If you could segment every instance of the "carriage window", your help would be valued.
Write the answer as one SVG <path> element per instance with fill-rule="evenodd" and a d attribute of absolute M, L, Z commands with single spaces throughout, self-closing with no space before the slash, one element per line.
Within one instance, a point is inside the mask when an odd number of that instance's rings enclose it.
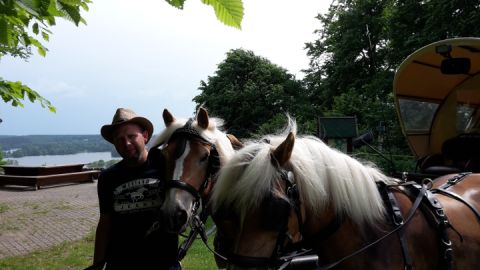
<path fill-rule="evenodd" d="M 461 105 L 457 107 L 457 129 L 460 133 L 464 133 L 472 131 L 479 128 L 478 125 L 478 112 L 471 107 Z M 477 114 L 477 117 L 472 117 Z"/>
<path fill-rule="evenodd" d="M 399 99 L 399 105 L 402 119 L 406 131 L 426 132 L 430 130 L 431 123 L 434 115 L 438 107 L 437 103 L 426 102 L 422 101 L 403 99 Z"/>
<path fill-rule="evenodd" d="M 456 99 L 457 105 L 457 130 L 461 133 L 480 132 L 480 105 L 477 103 L 480 99 L 480 90 L 467 88 L 465 89 L 460 89 L 451 97 Z"/>

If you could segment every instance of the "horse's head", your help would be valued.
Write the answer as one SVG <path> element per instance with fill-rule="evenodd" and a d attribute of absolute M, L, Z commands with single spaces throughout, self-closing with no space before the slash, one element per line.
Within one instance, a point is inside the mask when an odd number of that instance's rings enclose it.
<path fill-rule="evenodd" d="M 201 210 L 209 196 L 212 185 L 211 179 L 221 165 L 234 151 L 227 135 L 216 128 L 220 120 L 209 118 L 206 109 L 200 108 L 195 118 L 185 121 L 175 119 L 168 110 L 164 110 L 163 117 L 166 128 L 160 135 L 158 139 L 165 164 L 165 174 L 167 190 L 162 208 L 166 230 L 175 233 L 183 232 L 194 214 L 198 214 Z"/>
<path fill-rule="evenodd" d="M 301 242 L 301 227 L 304 222 L 305 210 L 301 204 L 298 189 L 289 162 L 295 142 L 294 133 L 289 133 L 285 140 L 275 147 L 266 142 L 250 145 L 239 151 L 222 170 L 212 196 L 213 211 L 213 217 L 217 227 L 216 249 L 227 257 L 228 269 L 267 269 L 280 266 L 287 261 L 282 261 L 281 257 L 289 252 L 295 243 Z"/>

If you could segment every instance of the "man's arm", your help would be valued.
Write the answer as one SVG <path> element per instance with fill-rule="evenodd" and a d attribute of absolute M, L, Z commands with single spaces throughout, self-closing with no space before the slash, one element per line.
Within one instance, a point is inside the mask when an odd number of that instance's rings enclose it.
<path fill-rule="evenodd" d="M 104 263 L 105 265 L 106 255 L 107 249 L 110 238 L 111 226 L 111 214 L 101 213 L 98 225 L 96 231 L 95 243 L 94 256 L 94 261 L 93 263 L 94 269 L 103 269 Z"/>

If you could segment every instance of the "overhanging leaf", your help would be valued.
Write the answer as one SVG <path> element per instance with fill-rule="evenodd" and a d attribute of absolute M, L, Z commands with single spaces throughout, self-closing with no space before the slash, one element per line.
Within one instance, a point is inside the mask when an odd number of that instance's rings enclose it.
<path fill-rule="evenodd" d="M 57 7 L 58 5 L 58 8 L 63 15 L 63 18 L 70 20 L 74 22 L 77 27 L 81 20 L 81 17 L 78 6 L 72 6 L 68 4 L 60 2 L 58 2 Z"/>
<path fill-rule="evenodd" d="M 26 98 L 32 102 L 38 102 L 43 108 L 47 107 L 50 112 L 56 112 L 56 108 L 50 102 L 35 91 L 27 86 L 18 81 L 16 82 L 6 81 L 0 78 L 0 95 L 5 103 L 11 102 L 11 105 L 15 107 L 24 107 L 22 101 Z"/>
<path fill-rule="evenodd" d="M 185 1 L 186 0 L 167 0 L 165 1 L 171 5 L 171 6 L 181 9 L 183 9 Z"/>
<path fill-rule="evenodd" d="M 9 39 L 9 24 L 8 26 L 6 19 L 3 17 L 5 16 L 0 16 L 0 44 L 7 45 L 7 47 L 11 43 Z"/>
<path fill-rule="evenodd" d="M 202 3 L 209 5 L 213 7 L 218 20 L 229 26 L 235 27 L 236 28 L 241 29 L 241 24 L 243 17 L 244 13 L 243 4 L 242 0 L 202 0 Z"/>
<path fill-rule="evenodd" d="M 34 23 L 32 27 L 33 32 L 36 34 L 40 33 L 39 32 L 39 27 L 38 23 Z"/>

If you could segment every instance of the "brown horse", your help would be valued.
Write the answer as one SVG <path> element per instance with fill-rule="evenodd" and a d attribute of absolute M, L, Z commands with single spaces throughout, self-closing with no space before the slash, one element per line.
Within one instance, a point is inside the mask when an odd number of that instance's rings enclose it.
<path fill-rule="evenodd" d="M 247 143 L 245 147 L 237 152 L 221 170 L 211 198 L 213 215 L 219 238 L 216 250 L 228 259 L 228 269 L 289 269 L 299 265 L 297 269 L 476 269 L 480 263 L 480 223 L 477 209 L 480 209 L 480 176 L 476 174 L 443 177 L 435 181 L 434 186 L 405 182 L 388 177 L 373 167 L 365 165 L 347 155 L 330 148 L 321 141 L 312 137 L 295 138 L 295 123 L 291 120 L 290 127 L 293 133 L 277 136 L 271 135 L 258 142 Z M 437 191 L 440 187 L 448 192 Z M 457 195 L 464 199 L 453 198 Z"/>
<path fill-rule="evenodd" d="M 180 233 L 184 231 L 194 216 L 199 214 L 208 199 L 213 182 L 211 178 L 216 174 L 220 165 L 226 162 L 234 152 L 233 147 L 241 143 L 232 135 L 226 134 L 219 129 L 222 122 L 219 118 L 209 118 L 208 113 L 204 108 L 199 108 L 195 119 L 176 119 L 168 110 L 164 110 L 163 117 L 166 128 L 159 135 L 155 143 L 160 150 L 165 164 L 165 175 L 167 190 L 161 211 L 163 215 L 167 232 Z"/>

